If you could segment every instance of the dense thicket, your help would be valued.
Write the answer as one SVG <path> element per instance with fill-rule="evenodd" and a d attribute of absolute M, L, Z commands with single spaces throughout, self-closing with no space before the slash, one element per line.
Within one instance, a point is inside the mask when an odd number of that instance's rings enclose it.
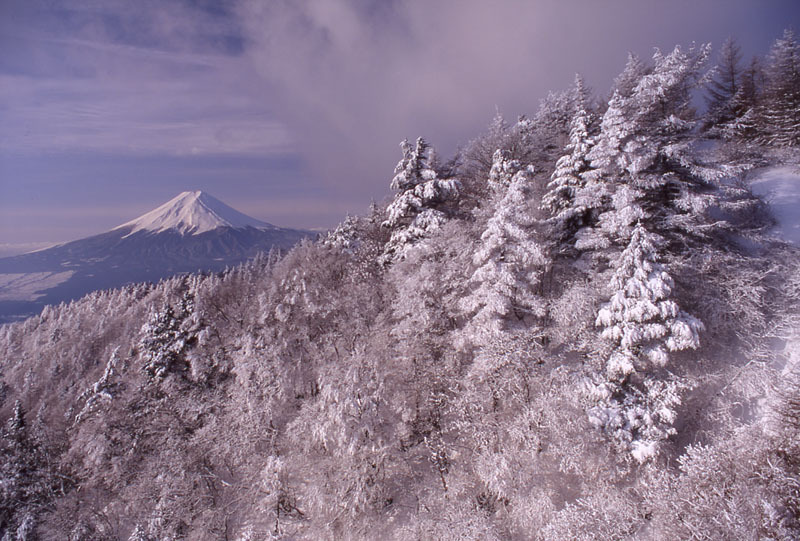
<path fill-rule="evenodd" d="M 800 342 L 800 263 L 797 249 L 766 235 L 771 217 L 743 180 L 749 168 L 794 159 L 797 127 L 787 120 L 768 135 L 759 119 L 769 117 L 764 100 L 744 109 L 745 80 L 734 43 L 728 43 L 716 79 L 707 72 L 708 46 L 656 54 L 650 63 L 631 56 L 607 103 L 599 105 L 578 77 L 574 89 L 549 96 L 535 115 L 510 124 L 499 118 L 446 165 L 439 164 L 428 142 L 405 143 L 391 182 L 393 200 L 345 221 L 320 242 L 304 242 L 285 255 L 272 254 L 218 275 L 178 277 L 161 283 L 98 293 L 17 324 L 0 327 L 0 412 L 9 420 L 0 436 L 0 528 L 3 540 L 332 539 L 788 539 L 800 536 Z M 746 96 L 785 95 L 794 37 L 787 33 L 770 53 L 764 86 Z M 706 117 L 696 114 L 691 99 L 709 80 L 712 104 Z M 761 143 L 790 146 L 779 158 Z"/>

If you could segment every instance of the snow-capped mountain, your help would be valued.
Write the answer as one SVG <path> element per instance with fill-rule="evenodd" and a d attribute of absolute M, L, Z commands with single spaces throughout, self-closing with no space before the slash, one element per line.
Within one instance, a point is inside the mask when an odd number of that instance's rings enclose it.
<path fill-rule="evenodd" d="M 156 232 L 157 233 L 174 230 L 184 235 L 198 235 L 222 227 L 227 227 L 239 229 L 250 227 L 263 230 L 273 230 L 278 229 L 271 224 L 257 220 L 230 207 L 207 193 L 200 191 L 187 191 L 180 194 L 171 200 L 155 209 L 135 219 L 118 226 L 113 230 L 130 229 L 128 236 L 140 231 Z"/>
<path fill-rule="evenodd" d="M 180 273 L 200 271 L 217 271 L 241 263 L 273 248 L 286 250 L 303 238 L 314 236 L 312 232 L 278 227 L 243 214 L 201 190 L 182 193 L 166 203 L 139 217 L 120 225 L 105 233 L 22 255 L 0 258 L 0 323 L 37 313 L 45 305 L 76 299 L 93 290 L 113 288 L 136 282 L 154 281 Z"/>

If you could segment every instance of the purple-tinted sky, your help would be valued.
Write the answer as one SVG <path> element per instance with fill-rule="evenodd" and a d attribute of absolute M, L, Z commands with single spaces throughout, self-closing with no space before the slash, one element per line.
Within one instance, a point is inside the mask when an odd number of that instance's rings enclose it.
<path fill-rule="evenodd" d="M 0 254 L 5 244 L 69 240 L 102 232 L 160 205 L 181 191 L 203 189 L 243 212 L 278 225 L 327 228 L 347 214 L 364 212 L 371 199 L 385 198 L 402 139 L 423 135 L 446 156 L 481 132 L 498 109 L 511 119 L 534 111 L 548 90 L 567 89 L 577 71 L 600 93 L 605 93 L 631 51 L 648 58 L 654 49 L 709 41 L 718 46 L 729 34 L 737 38 L 746 56 L 765 53 L 785 27 L 800 28 L 800 0 L 267 0 L 0 0 Z"/>

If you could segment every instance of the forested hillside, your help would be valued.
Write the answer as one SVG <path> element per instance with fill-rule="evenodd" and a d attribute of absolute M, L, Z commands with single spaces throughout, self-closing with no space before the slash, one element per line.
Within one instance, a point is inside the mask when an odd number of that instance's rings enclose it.
<path fill-rule="evenodd" d="M 346 220 L 319 242 L 305 241 L 286 254 L 274 253 L 220 274 L 183 276 L 160 283 L 92 294 L 71 304 L 49 307 L 38 317 L 0 327 L 0 412 L 5 420 L 0 449 L 0 528 L 4 540 L 375 539 L 599 539 L 790 539 L 800 537 L 800 251 L 770 233 L 774 223 L 768 204 L 751 193 L 748 183 L 758 169 L 800 165 L 800 50 L 793 34 L 787 31 L 764 61 L 745 64 L 732 40 L 716 55 L 706 46 L 655 53 L 652 59 L 630 58 L 608 94 L 593 94 L 578 76 L 573 88 L 549 96 L 535 113 L 511 123 L 498 116 L 486 131 L 444 162 L 423 138 L 401 144 L 402 159 L 386 180 L 394 192 L 392 200 Z M 707 112 L 698 111 L 698 96 L 707 96 Z"/>

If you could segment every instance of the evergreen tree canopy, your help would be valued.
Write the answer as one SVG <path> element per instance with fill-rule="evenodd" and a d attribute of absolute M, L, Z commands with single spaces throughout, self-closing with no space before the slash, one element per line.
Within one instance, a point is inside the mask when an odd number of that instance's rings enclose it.
<path fill-rule="evenodd" d="M 382 225 L 391 230 L 392 234 L 384 249 L 383 262 L 388 263 L 397 257 L 402 257 L 405 250 L 440 227 L 446 222 L 449 213 L 448 204 L 456 200 L 460 189 L 460 182 L 455 179 L 440 179 L 435 169 L 435 157 L 432 148 L 420 137 L 413 148 L 405 140 L 401 144 L 403 157 L 396 167 L 391 187 L 399 192 L 386 210 L 387 216 Z"/>

